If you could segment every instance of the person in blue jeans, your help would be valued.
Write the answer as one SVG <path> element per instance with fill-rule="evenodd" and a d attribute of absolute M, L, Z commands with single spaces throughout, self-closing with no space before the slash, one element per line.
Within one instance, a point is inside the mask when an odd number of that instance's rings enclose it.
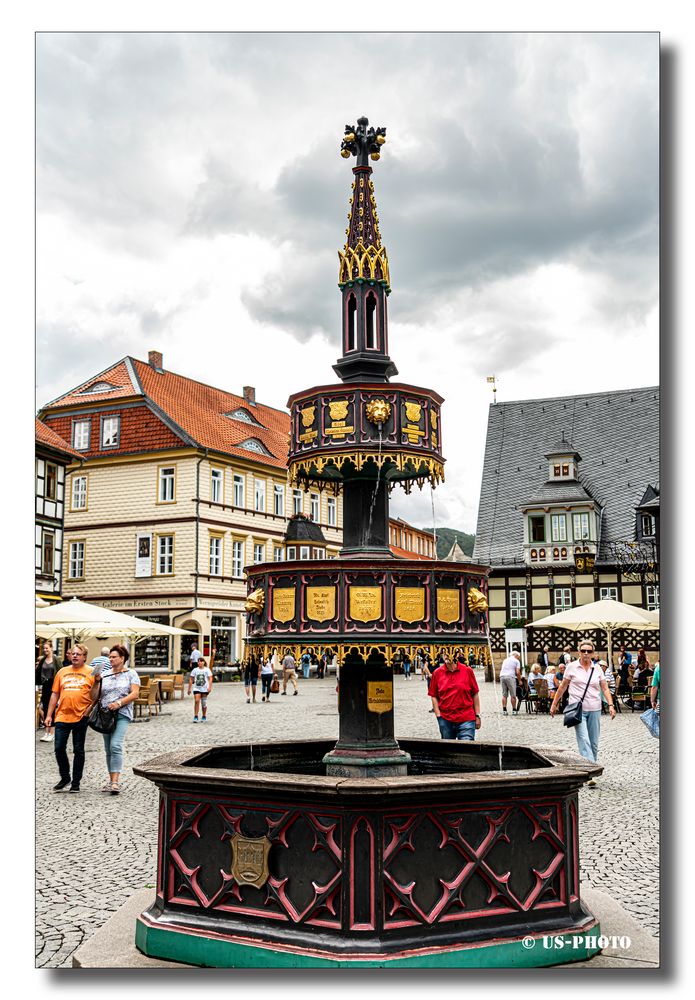
<path fill-rule="evenodd" d="M 133 702 L 137 699 L 140 689 L 140 680 L 136 670 L 128 668 L 129 653 L 125 646 L 118 644 L 111 647 L 109 654 L 109 667 L 105 668 L 98 662 L 94 667 L 94 675 L 97 679 L 92 689 L 93 700 L 99 699 L 101 706 L 117 713 L 115 729 L 110 733 L 104 733 L 103 737 L 109 780 L 101 789 L 105 792 L 109 792 L 113 795 L 120 793 L 120 778 L 123 767 L 123 746 L 126 733 L 133 716 Z"/>
<path fill-rule="evenodd" d="M 563 679 L 556 691 L 550 709 L 550 715 L 555 716 L 564 692 L 568 690 L 568 703 L 582 702 L 582 721 L 574 727 L 579 754 L 590 762 L 597 762 L 600 730 L 601 708 L 601 692 L 607 702 L 611 719 L 615 718 L 616 712 L 606 678 L 600 665 L 592 662 L 594 647 L 591 640 L 582 640 L 579 645 L 579 659 L 571 663 L 566 667 Z M 587 783 L 593 787 L 596 783 L 594 778 Z"/>
<path fill-rule="evenodd" d="M 447 654 L 443 654 L 443 663 L 433 672 L 428 692 L 432 700 L 433 708 L 442 738 L 469 741 L 474 741 L 476 732 L 481 726 L 479 689 L 474 671 L 461 659 L 456 661 Z"/>

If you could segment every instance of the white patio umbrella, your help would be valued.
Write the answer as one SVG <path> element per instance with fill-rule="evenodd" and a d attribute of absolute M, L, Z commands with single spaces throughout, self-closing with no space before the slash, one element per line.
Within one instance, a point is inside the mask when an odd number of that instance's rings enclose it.
<path fill-rule="evenodd" d="M 67 637 L 74 641 L 77 637 L 84 638 L 103 636 L 118 636 L 131 639 L 136 642 L 140 639 L 152 635 L 189 635 L 194 633 L 168 625 L 152 622 L 73 598 L 47 607 L 36 609 L 35 630 L 37 635 L 44 638 L 58 638 Z"/>
<path fill-rule="evenodd" d="M 612 632 L 618 629 L 627 628 L 642 630 L 657 630 L 659 626 L 658 612 L 653 612 L 614 600 L 606 599 L 565 610 L 532 622 L 531 628 L 562 628 L 578 631 L 597 627 L 607 633 L 608 663 L 612 661 Z"/>

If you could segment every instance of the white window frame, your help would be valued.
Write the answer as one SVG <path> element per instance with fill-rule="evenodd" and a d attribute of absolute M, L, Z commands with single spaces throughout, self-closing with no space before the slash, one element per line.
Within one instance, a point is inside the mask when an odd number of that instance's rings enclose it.
<path fill-rule="evenodd" d="M 84 579 L 85 567 L 85 559 L 86 545 L 84 540 L 77 540 L 69 542 L 68 574 L 68 578 L 73 580 Z"/>
<path fill-rule="evenodd" d="M 565 514 L 554 513 L 556 514 L 551 514 L 551 542 L 567 542 L 567 519 Z"/>
<path fill-rule="evenodd" d="M 337 499 L 334 497 L 327 497 L 327 524 L 332 527 L 337 527 Z"/>
<path fill-rule="evenodd" d="M 257 543 L 255 542 L 253 546 L 253 558 L 254 566 L 265 561 L 265 553 L 266 547 L 265 543 Z"/>
<path fill-rule="evenodd" d="M 245 507 L 245 478 L 243 474 L 239 473 L 233 473 L 233 506 L 243 508 Z"/>
<path fill-rule="evenodd" d="M 209 576 L 222 576 L 223 552 L 223 540 L 221 536 L 217 535 L 209 535 Z"/>
<path fill-rule="evenodd" d="M 100 420 L 100 449 L 107 449 L 118 448 L 120 441 L 120 415 L 109 415 L 107 416 L 102 416 Z M 109 433 L 107 439 L 107 428 L 111 428 Z"/>
<path fill-rule="evenodd" d="M 609 585 L 610 586 L 601 586 L 599 589 L 599 600 L 618 600 L 618 587 Z"/>
<path fill-rule="evenodd" d="M 303 513 L 303 495 L 302 490 L 294 489 L 292 495 L 293 514 Z"/>
<path fill-rule="evenodd" d="M 224 501 L 224 470 L 217 468 L 212 468 L 210 474 L 210 502 L 222 504 Z"/>
<path fill-rule="evenodd" d="M 310 515 L 312 520 L 316 523 L 320 523 L 320 495 L 316 493 L 309 493 L 310 505 Z"/>
<path fill-rule="evenodd" d="M 284 550 L 282 546 L 274 546 L 274 561 L 277 562 L 284 561 Z"/>
<path fill-rule="evenodd" d="M 645 513 L 641 513 L 641 533 L 643 537 L 650 538 L 655 537 L 655 520 L 652 514 Z M 648 531 L 645 531 L 645 522 L 647 522 Z"/>
<path fill-rule="evenodd" d="M 514 588 L 509 590 L 509 617 L 512 619 L 527 619 L 528 615 L 528 597 L 527 590 L 523 588 Z"/>
<path fill-rule="evenodd" d="M 648 611 L 658 611 L 660 608 L 660 588 L 659 584 L 647 584 L 645 589 L 646 591 L 646 606 Z"/>
<path fill-rule="evenodd" d="M 278 516 L 283 516 L 284 514 L 285 494 L 284 485 L 274 484 L 273 493 L 274 514 Z"/>
<path fill-rule="evenodd" d="M 87 510 L 88 475 L 73 475 L 71 483 L 70 504 L 71 511 Z M 76 502 L 81 499 L 84 502 Z M 83 483 L 83 487 L 78 485 Z"/>
<path fill-rule="evenodd" d="M 553 605 L 555 613 L 572 608 L 572 587 L 555 587 L 553 591 Z"/>
<path fill-rule="evenodd" d="M 239 539 L 232 539 L 232 576 L 238 579 L 243 577 L 244 551 L 244 542 Z"/>
<path fill-rule="evenodd" d="M 174 534 L 157 535 L 156 564 L 156 576 L 170 576 L 174 575 Z"/>
<path fill-rule="evenodd" d="M 287 546 L 287 561 L 296 560 L 296 551 L 296 546 L 292 545 L 293 546 Z"/>
<path fill-rule="evenodd" d="M 572 513 L 572 528 L 574 541 L 583 541 L 590 540 L 590 531 L 589 514 L 586 512 Z"/>
<path fill-rule="evenodd" d="M 306 560 L 310 559 L 310 546 L 300 546 L 300 554 L 299 558 L 302 560 Z"/>
<path fill-rule="evenodd" d="M 254 479 L 254 511 L 266 513 L 266 485 L 265 480 Z"/>
<path fill-rule="evenodd" d="M 91 430 L 91 419 L 81 419 L 73 421 L 72 428 L 72 445 L 75 450 L 84 451 L 88 450 L 90 446 Z"/>
<path fill-rule="evenodd" d="M 158 503 L 174 503 L 176 496 L 176 466 L 160 466 L 158 470 L 158 489 L 157 491 Z M 169 490 L 169 484 L 171 496 L 168 496 Z M 171 472 L 171 475 L 164 474 Z"/>

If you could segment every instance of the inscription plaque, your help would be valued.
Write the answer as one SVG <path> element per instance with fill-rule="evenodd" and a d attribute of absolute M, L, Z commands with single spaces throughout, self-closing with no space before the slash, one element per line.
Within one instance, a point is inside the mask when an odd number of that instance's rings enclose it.
<path fill-rule="evenodd" d="M 382 592 L 380 587 L 349 586 L 349 613 L 351 619 L 363 622 L 368 622 L 380 619 L 382 612 Z"/>
<path fill-rule="evenodd" d="M 400 621 L 408 623 L 420 621 L 424 618 L 425 610 L 425 588 L 421 587 L 395 587 L 395 618 Z"/>
<path fill-rule="evenodd" d="M 336 586 L 316 587 L 306 587 L 307 613 L 307 617 L 315 621 L 322 622 L 335 618 L 336 609 Z"/>
<path fill-rule="evenodd" d="M 367 706 L 369 711 L 377 713 L 384 713 L 393 709 L 393 686 L 391 681 L 379 681 L 377 682 L 367 681 Z"/>
<path fill-rule="evenodd" d="M 295 617 L 295 588 L 277 588 L 273 590 L 272 611 L 273 619 L 282 623 L 286 623 Z"/>
<path fill-rule="evenodd" d="M 437 617 L 439 621 L 450 624 L 454 622 L 458 622 L 460 618 L 460 595 L 458 590 L 437 588 L 436 593 L 436 597 Z"/>

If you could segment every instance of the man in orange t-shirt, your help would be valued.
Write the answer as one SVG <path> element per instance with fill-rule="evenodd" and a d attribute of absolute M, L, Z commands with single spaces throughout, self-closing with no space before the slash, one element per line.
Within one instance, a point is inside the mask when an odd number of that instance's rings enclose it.
<path fill-rule="evenodd" d="M 58 671 L 53 682 L 52 692 L 47 711 L 45 725 L 50 726 L 55 712 L 55 727 L 54 750 L 60 773 L 60 780 L 53 788 L 58 792 L 70 784 L 70 792 L 79 792 L 85 761 L 85 742 L 87 727 L 87 714 L 93 703 L 89 692 L 96 679 L 86 662 L 88 651 L 86 646 L 76 642 L 71 651 L 71 665 Z M 72 732 L 73 758 L 72 783 L 66 745 Z"/>

